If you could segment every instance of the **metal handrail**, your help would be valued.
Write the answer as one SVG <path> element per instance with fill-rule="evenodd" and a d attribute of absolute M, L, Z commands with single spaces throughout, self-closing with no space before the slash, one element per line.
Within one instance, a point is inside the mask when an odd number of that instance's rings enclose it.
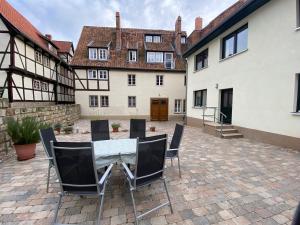
<path fill-rule="evenodd" d="M 222 113 L 219 107 L 211 107 L 203 106 L 205 107 L 201 107 L 201 108 L 203 112 L 203 116 L 202 114 L 203 120 L 203 126 L 205 126 L 205 117 L 213 117 L 214 119 L 214 124 L 217 120 L 221 125 L 221 137 L 223 134 L 224 118 L 226 119 L 228 117 L 223 113 Z M 208 109 L 213 109 L 214 111 L 214 113 L 212 114 L 205 114 L 205 111 Z M 220 118 L 216 118 L 217 112 L 218 109 L 219 111 Z"/>

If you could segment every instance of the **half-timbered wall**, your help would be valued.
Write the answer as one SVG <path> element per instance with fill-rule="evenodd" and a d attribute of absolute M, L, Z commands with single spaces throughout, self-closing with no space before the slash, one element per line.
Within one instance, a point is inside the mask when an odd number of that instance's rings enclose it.
<path fill-rule="evenodd" d="M 9 68 L 10 62 L 10 34 L 7 27 L 6 26 L 0 18 L 0 97 L 6 98 L 8 97 L 7 84 L 7 69 Z"/>
<path fill-rule="evenodd" d="M 88 73 L 89 69 L 78 69 L 76 70 L 75 71 L 75 89 L 77 90 L 96 91 L 109 91 L 110 89 L 110 79 L 109 70 L 107 70 L 107 79 L 100 79 L 99 74 L 98 76 L 97 74 L 97 79 L 90 79 Z M 96 70 L 98 74 L 100 70 L 105 70 L 107 69 L 91 68 L 91 70 Z"/>

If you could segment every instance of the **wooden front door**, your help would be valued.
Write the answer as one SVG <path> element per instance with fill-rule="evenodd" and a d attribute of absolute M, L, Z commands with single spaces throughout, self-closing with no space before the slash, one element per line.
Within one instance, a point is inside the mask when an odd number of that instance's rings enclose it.
<path fill-rule="evenodd" d="M 151 121 L 167 121 L 168 119 L 168 99 L 166 98 L 154 98 L 156 99 L 151 99 Z"/>
<path fill-rule="evenodd" d="M 226 118 L 224 118 L 224 123 L 226 123 L 231 124 L 232 120 L 232 105 L 233 93 L 233 89 L 223 89 L 225 90 L 221 90 L 221 112 L 226 115 Z M 220 117 L 221 119 L 221 114 Z"/>

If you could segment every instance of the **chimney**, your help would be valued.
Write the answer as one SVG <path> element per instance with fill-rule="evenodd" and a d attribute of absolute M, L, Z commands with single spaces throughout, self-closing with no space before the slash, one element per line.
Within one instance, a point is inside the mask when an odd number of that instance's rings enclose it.
<path fill-rule="evenodd" d="M 179 15 L 178 17 L 175 24 L 175 48 L 178 55 L 181 55 L 181 18 Z"/>
<path fill-rule="evenodd" d="M 52 41 L 52 35 L 50 34 L 45 34 L 45 37 L 51 41 Z"/>
<path fill-rule="evenodd" d="M 120 18 L 120 13 L 118 12 L 116 12 L 116 48 L 117 50 L 121 50 L 121 33 Z"/>
<path fill-rule="evenodd" d="M 200 17 L 196 17 L 195 20 L 195 30 L 198 31 L 202 30 L 203 26 L 203 19 Z"/>

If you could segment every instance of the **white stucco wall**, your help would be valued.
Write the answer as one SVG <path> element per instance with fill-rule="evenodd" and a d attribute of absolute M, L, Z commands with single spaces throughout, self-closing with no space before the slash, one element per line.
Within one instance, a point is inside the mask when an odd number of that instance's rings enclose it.
<path fill-rule="evenodd" d="M 194 100 L 193 91 L 203 89 L 207 89 L 207 106 L 220 106 L 220 89 L 233 88 L 233 101 L 232 124 L 238 126 L 296 137 L 300 137 L 300 116 L 296 116 L 291 114 L 295 109 L 295 92 L 296 74 L 300 72 L 300 31 L 296 31 L 296 0 L 273 0 L 258 10 L 204 47 L 188 58 L 188 82 L 187 115 L 189 117 L 201 119 L 202 110 L 193 108 Z M 245 52 L 228 59 L 220 61 L 221 39 L 228 34 L 247 23 L 248 21 L 248 50 Z M 208 68 L 194 73 L 194 56 L 198 53 L 209 47 Z M 218 83 L 218 89 L 215 88 Z"/>
<path fill-rule="evenodd" d="M 175 99 L 185 99 L 184 73 L 141 72 L 131 71 L 117 71 L 109 70 L 110 82 L 110 91 L 76 91 L 75 94 L 76 103 L 81 105 L 81 115 L 86 116 L 150 116 L 150 98 L 169 98 L 169 115 L 174 115 L 174 103 Z M 99 107 L 95 108 L 89 107 L 89 95 L 99 95 Z M 109 95 L 109 107 L 100 107 L 100 95 Z M 136 74 L 136 86 L 128 86 L 128 74 Z M 128 96 L 136 96 L 136 108 L 128 108 Z M 156 86 L 156 75 L 164 75 L 164 86 Z M 76 73 L 85 77 L 85 70 L 76 70 Z M 80 84 L 77 82 L 76 87 Z"/>

